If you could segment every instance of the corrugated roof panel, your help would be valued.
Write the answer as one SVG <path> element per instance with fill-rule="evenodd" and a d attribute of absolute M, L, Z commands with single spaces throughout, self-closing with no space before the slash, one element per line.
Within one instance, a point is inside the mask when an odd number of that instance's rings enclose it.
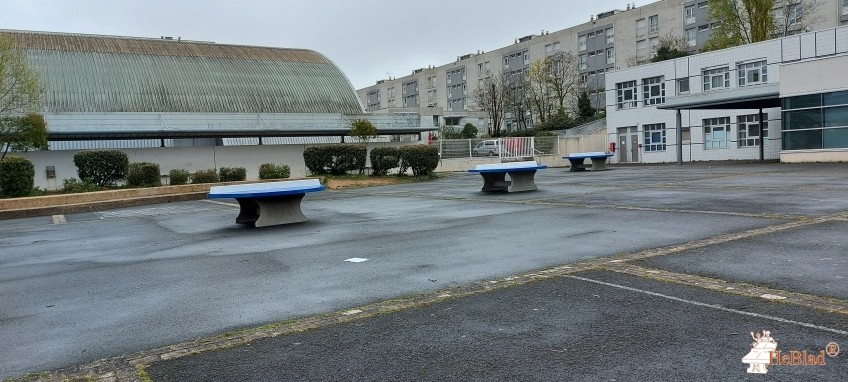
<path fill-rule="evenodd" d="M 40 75 L 47 90 L 43 104 L 45 113 L 84 112 L 176 112 L 199 113 L 313 113 L 358 114 L 362 112 L 358 97 L 346 76 L 330 61 L 318 53 L 309 50 L 258 47 L 208 43 L 120 37 L 10 31 L 0 31 L 13 37 L 27 52 L 29 62 Z"/>

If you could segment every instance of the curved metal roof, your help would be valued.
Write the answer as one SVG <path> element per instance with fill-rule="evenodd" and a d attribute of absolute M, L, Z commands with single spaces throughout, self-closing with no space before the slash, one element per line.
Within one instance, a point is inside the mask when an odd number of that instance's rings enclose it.
<path fill-rule="evenodd" d="M 46 90 L 43 112 L 176 112 L 199 113 L 318 113 L 361 114 L 363 110 L 355 91 L 346 76 L 325 56 L 310 50 L 246 46 L 175 40 L 19 31 L 0 31 L 14 38 L 19 46 L 26 49 L 28 60 L 39 74 Z"/>

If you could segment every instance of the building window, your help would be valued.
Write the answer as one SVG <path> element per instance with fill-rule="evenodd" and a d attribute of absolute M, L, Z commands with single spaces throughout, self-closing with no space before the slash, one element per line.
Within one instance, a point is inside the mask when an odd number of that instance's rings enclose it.
<path fill-rule="evenodd" d="M 848 148 L 848 90 L 830 93 L 806 95 L 786 98 L 782 99 L 783 110 L 782 125 L 782 141 L 784 150 L 790 150 Z"/>
<path fill-rule="evenodd" d="M 617 98 L 617 109 L 627 109 L 636 107 L 637 99 L 637 85 L 635 79 L 634 81 L 630 81 L 616 84 Z"/>
<path fill-rule="evenodd" d="M 695 5 L 691 5 L 684 8 L 685 21 L 685 25 L 689 25 L 694 23 L 696 22 L 695 15 Z"/>
<path fill-rule="evenodd" d="M 433 103 L 437 101 L 437 90 L 429 90 L 428 93 L 428 102 L 429 102 Z"/>
<path fill-rule="evenodd" d="M 580 69 L 583 70 L 587 69 L 587 55 L 585 54 L 581 54 L 579 57 Z"/>
<path fill-rule="evenodd" d="M 606 53 L 607 59 L 607 63 L 610 64 L 614 64 L 615 60 L 615 53 L 614 48 L 607 48 Z"/>
<path fill-rule="evenodd" d="M 699 8 L 707 8 L 708 6 L 708 2 L 706 1 L 702 2 L 701 1 L 698 5 Z"/>
<path fill-rule="evenodd" d="M 509 69 L 509 66 L 510 62 L 509 57 L 504 57 L 504 69 Z"/>
<path fill-rule="evenodd" d="M 583 36 L 579 36 L 579 50 L 581 51 L 586 50 L 587 47 L 586 42 L 586 37 L 584 34 Z"/>
<path fill-rule="evenodd" d="M 677 79 L 676 83 L 677 85 L 677 93 L 680 94 L 688 94 L 690 90 L 690 86 L 689 79 L 687 76 L 687 78 Z"/>
<path fill-rule="evenodd" d="M 428 87 L 431 88 L 435 88 L 436 86 L 436 77 L 434 76 L 432 76 L 427 78 L 428 82 Z"/>
<path fill-rule="evenodd" d="M 848 0 L 842 0 L 842 15 L 848 15 Z"/>
<path fill-rule="evenodd" d="M 799 2 L 794 4 L 788 4 L 787 21 L 787 26 L 791 26 L 800 22 L 801 20 L 801 7 Z"/>
<path fill-rule="evenodd" d="M 663 75 L 656 77 L 646 78 L 642 80 L 643 92 L 643 105 L 645 106 L 663 104 L 665 103 L 665 84 Z"/>
<path fill-rule="evenodd" d="M 666 131 L 664 122 L 659 124 L 644 124 L 643 129 L 644 143 L 643 147 L 645 152 L 649 152 L 666 151 Z"/>
<path fill-rule="evenodd" d="M 636 20 L 636 37 L 640 37 L 645 35 L 646 27 L 646 20 L 644 19 L 638 19 L 640 20 Z"/>
<path fill-rule="evenodd" d="M 748 63 L 740 64 L 737 66 L 738 72 L 738 84 L 740 87 L 767 83 L 767 66 L 766 61 L 759 61 Z"/>
<path fill-rule="evenodd" d="M 708 31 L 710 26 L 707 24 L 705 25 L 701 25 L 698 27 L 698 31 L 701 32 Z"/>
<path fill-rule="evenodd" d="M 725 68 L 720 68 L 708 70 L 703 70 L 703 91 L 705 92 L 717 90 L 726 89 L 730 87 L 730 75 L 729 70 L 726 66 Z"/>
<path fill-rule="evenodd" d="M 561 50 L 560 42 L 554 42 L 553 47 L 554 52 L 557 52 Z"/>
<path fill-rule="evenodd" d="M 658 33 L 659 29 L 659 20 L 658 15 L 653 15 L 655 16 L 651 16 L 648 18 L 649 22 L 648 21 L 649 27 L 649 33 Z"/>
<path fill-rule="evenodd" d="M 656 54 L 658 47 L 659 44 L 658 37 L 653 37 L 655 38 L 650 38 L 649 41 L 650 51 L 652 55 Z"/>
<path fill-rule="evenodd" d="M 606 43 L 609 44 L 613 44 L 614 42 L 614 28 L 607 28 L 606 31 Z"/>
<path fill-rule="evenodd" d="M 759 146 L 761 138 L 760 135 L 759 114 L 753 114 L 749 115 L 737 116 L 738 148 Z M 763 128 L 763 138 L 767 138 L 768 134 L 767 121 Z"/>
<path fill-rule="evenodd" d="M 720 118 L 703 119 L 704 139 L 704 149 L 721 149 L 730 147 L 731 137 L 730 117 L 722 117 Z"/>
<path fill-rule="evenodd" d="M 686 32 L 686 36 L 687 42 L 689 47 L 695 47 L 697 44 L 696 34 L 696 30 L 695 28 L 691 28 L 684 31 Z"/>
<path fill-rule="evenodd" d="M 393 87 L 391 87 L 387 89 L 387 95 L 389 99 L 393 99 L 395 95 L 394 92 L 395 92 L 395 88 Z"/>
<path fill-rule="evenodd" d="M 645 40 L 639 40 L 641 41 L 637 41 L 636 46 L 637 56 L 639 57 L 643 57 L 647 55 L 647 41 Z"/>

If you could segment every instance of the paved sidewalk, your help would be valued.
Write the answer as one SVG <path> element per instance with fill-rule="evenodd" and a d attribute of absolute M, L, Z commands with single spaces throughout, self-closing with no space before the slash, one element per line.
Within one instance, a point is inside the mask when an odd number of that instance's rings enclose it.
<path fill-rule="evenodd" d="M 741 359 L 750 348 L 751 331 L 771 330 L 781 349 L 819 350 L 831 340 L 848 348 L 847 244 L 843 233 L 848 220 L 848 168 L 843 164 L 775 164 L 698 163 L 681 166 L 621 166 L 605 172 L 568 173 L 567 169 L 547 169 L 536 173 L 538 191 L 512 194 L 481 194 L 482 179 L 472 174 L 457 174 L 429 182 L 321 193 L 304 199 L 305 224 L 249 230 L 233 223 L 238 208 L 230 202 L 193 201 L 64 216 L 66 224 L 56 224 L 48 217 L 0 221 L 0 328 L 6 346 L 0 346 L 0 379 L 53 369 L 40 379 L 86 376 L 135 380 L 147 370 L 154 380 L 377 379 L 474 379 L 664 379 L 668 376 L 692 379 L 742 379 L 746 374 Z M 845 376 L 845 352 L 821 368 L 770 367 L 769 377 L 811 380 Z M 464 343 L 460 333 L 471 333 L 476 340 Z M 344 261 L 355 257 L 369 259 L 361 264 Z"/>

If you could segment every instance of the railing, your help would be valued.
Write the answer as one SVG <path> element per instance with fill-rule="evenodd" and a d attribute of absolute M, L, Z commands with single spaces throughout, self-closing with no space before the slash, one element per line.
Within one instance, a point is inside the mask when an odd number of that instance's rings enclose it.
<path fill-rule="evenodd" d="M 511 137 L 492 139 L 443 139 L 438 141 L 441 159 L 473 158 L 484 157 L 496 158 L 501 161 L 513 161 L 529 159 L 542 155 L 558 155 L 560 145 L 558 135 L 549 137 Z"/>

